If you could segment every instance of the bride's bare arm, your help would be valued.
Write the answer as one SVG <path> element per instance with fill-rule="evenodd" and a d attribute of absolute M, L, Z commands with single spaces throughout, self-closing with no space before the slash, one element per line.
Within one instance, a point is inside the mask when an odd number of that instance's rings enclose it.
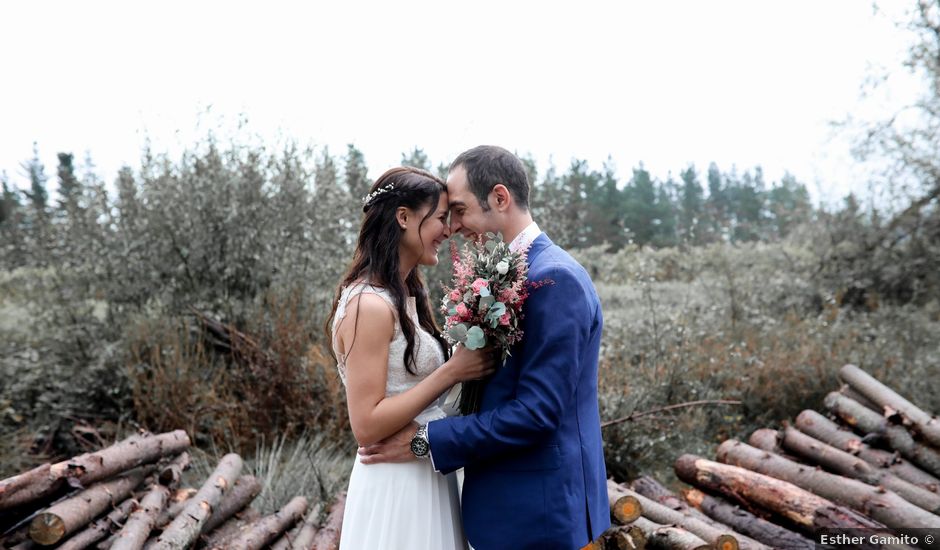
<path fill-rule="evenodd" d="M 389 349 L 394 331 L 394 316 L 388 304 L 379 296 L 365 293 L 352 298 L 347 306 L 347 314 L 339 327 L 337 335 L 341 349 L 348 354 L 346 358 L 346 386 L 350 423 L 355 437 L 360 446 L 370 445 L 394 434 L 408 424 L 445 391 L 458 382 L 480 378 L 493 371 L 493 361 L 484 353 L 461 350 L 422 381 L 407 391 L 391 397 L 385 397 Z"/>

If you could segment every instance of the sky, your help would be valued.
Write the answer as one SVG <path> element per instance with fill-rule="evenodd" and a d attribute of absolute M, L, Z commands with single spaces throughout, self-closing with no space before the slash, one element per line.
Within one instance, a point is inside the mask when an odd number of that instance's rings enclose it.
<path fill-rule="evenodd" d="M 142 146 L 149 139 L 155 150 L 175 154 L 211 130 L 220 135 L 250 136 L 269 145 L 286 138 L 344 154 L 348 142 L 363 150 L 372 178 L 401 161 L 401 153 L 421 146 L 435 166 L 480 143 L 496 144 L 535 158 L 541 173 L 552 163 L 562 172 L 577 157 L 598 170 L 609 156 L 623 181 L 640 162 L 660 179 L 694 164 L 702 174 L 712 160 L 723 170 L 762 167 L 767 181 L 777 181 L 787 170 L 807 185 L 816 200 L 828 203 L 867 186 L 868 168 L 851 159 L 849 133 L 833 131 L 832 123 L 851 115 L 886 116 L 913 98 L 919 85 L 900 68 L 910 37 L 891 18 L 910 2 L 881 2 L 878 14 L 868 0 L 567 1 L 375 2 L 55 1 L 35 0 L 0 4 L 0 166 L 20 188 L 28 186 L 20 163 L 31 157 L 34 140 L 50 175 L 55 173 L 57 151 L 91 156 L 97 173 L 110 181 L 122 165 L 138 166 Z M 860 90 L 867 77 L 891 74 L 876 96 L 862 98 Z"/>

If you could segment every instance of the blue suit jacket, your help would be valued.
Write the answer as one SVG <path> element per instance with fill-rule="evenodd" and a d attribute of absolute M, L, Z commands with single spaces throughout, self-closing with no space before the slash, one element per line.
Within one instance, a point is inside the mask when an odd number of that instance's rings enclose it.
<path fill-rule="evenodd" d="M 465 467 L 462 507 L 465 532 L 475 550 L 514 549 L 578 549 L 595 539 L 610 526 L 610 521 L 597 394 L 597 368 L 603 321 L 599 301 L 589 275 L 572 257 L 542 234 L 533 243 L 528 252 L 529 281 L 551 280 L 554 284 L 532 291 L 523 308 L 524 339 L 512 348 L 509 360 L 495 372 L 485 388 L 480 413 L 430 422 L 428 433 L 435 468 L 446 473 Z"/>

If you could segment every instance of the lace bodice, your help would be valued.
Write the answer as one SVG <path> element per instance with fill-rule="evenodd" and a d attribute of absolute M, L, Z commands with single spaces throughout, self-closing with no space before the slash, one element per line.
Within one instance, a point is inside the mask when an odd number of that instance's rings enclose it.
<path fill-rule="evenodd" d="M 341 380 L 346 386 L 346 357 L 338 348 L 336 332 L 347 313 L 346 309 L 350 299 L 361 293 L 370 293 L 381 297 L 389 306 L 395 316 L 394 336 L 390 344 L 386 388 L 386 396 L 393 396 L 410 389 L 443 364 L 444 355 L 440 345 L 434 337 L 423 329 L 419 324 L 414 297 L 409 297 L 406 309 L 415 326 L 415 343 L 414 354 L 416 375 L 409 373 L 405 367 L 404 358 L 407 342 L 398 320 L 396 307 L 393 298 L 385 289 L 366 283 L 355 283 L 343 289 L 338 304 L 332 327 L 332 345 L 338 361 L 337 366 Z M 437 406 L 432 405 L 426 413 Z"/>

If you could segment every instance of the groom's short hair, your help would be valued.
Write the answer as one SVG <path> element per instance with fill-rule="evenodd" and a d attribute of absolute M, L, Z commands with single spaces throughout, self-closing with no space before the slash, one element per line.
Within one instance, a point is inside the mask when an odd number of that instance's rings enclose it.
<path fill-rule="evenodd" d="M 452 163 L 449 170 L 453 170 L 459 166 L 463 166 L 467 174 L 468 182 L 471 192 L 475 195 L 484 211 L 490 210 L 486 199 L 496 184 L 502 184 L 507 188 L 516 203 L 522 210 L 527 211 L 529 207 L 529 184 L 526 171 L 522 162 L 516 155 L 501 147 L 489 145 L 481 145 L 461 153 Z"/>

